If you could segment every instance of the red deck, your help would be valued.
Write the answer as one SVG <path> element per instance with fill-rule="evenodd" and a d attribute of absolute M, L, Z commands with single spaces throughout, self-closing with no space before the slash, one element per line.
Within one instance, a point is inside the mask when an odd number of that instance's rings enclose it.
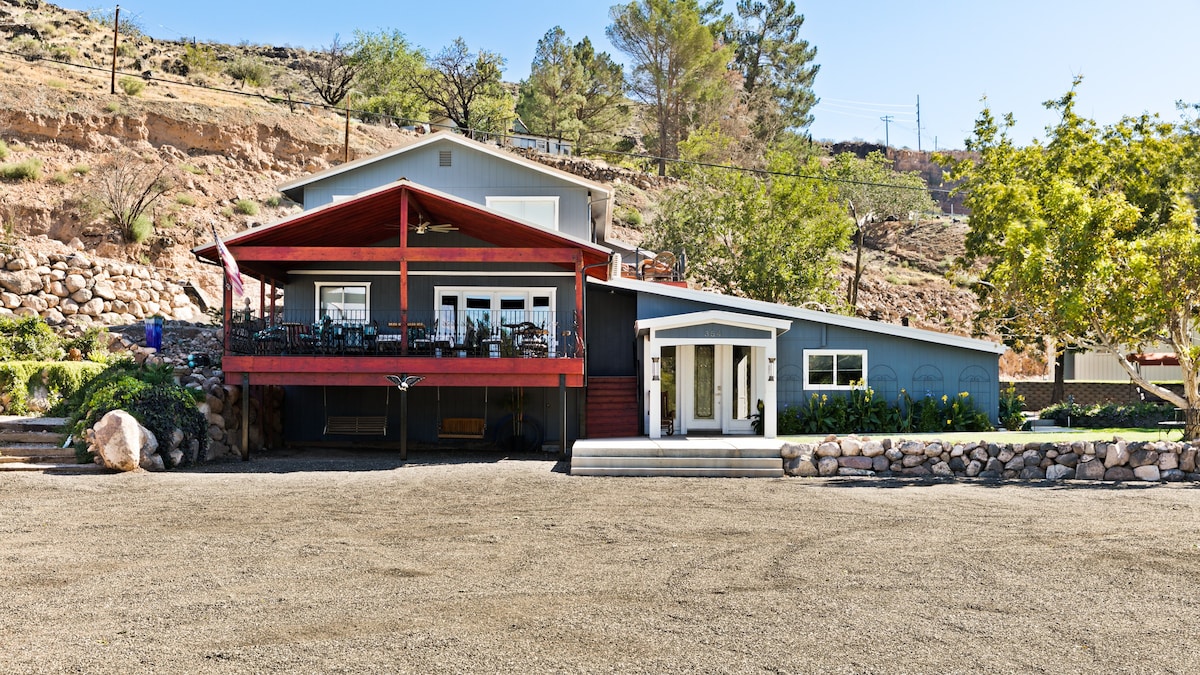
<path fill-rule="evenodd" d="M 244 356 L 226 354 L 222 365 L 228 383 L 240 383 L 243 374 L 249 374 L 249 385 L 390 386 L 384 376 L 395 374 L 420 375 L 426 377 L 423 386 L 502 386 L 557 387 L 560 383 L 560 375 L 566 375 L 566 387 L 583 387 L 584 361 L 579 358 L 439 358 L 424 356 L 325 356 L 317 358 L 310 356 Z"/>

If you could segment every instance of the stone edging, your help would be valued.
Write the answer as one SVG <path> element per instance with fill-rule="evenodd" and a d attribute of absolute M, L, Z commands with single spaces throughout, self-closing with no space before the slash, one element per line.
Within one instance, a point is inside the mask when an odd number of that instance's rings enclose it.
<path fill-rule="evenodd" d="M 1122 440 L 999 444 L 982 441 L 955 443 L 885 438 L 878 440 L 853 435 L 840 438 L 831 435 L 822 443 L 785 443 L 781 450 L 786 475 L 794 476 L 959 477 L 1014 480 L 1167 481 L 1200 481 L 1197 465 L 1200 442 L 1129 442 Z"/>

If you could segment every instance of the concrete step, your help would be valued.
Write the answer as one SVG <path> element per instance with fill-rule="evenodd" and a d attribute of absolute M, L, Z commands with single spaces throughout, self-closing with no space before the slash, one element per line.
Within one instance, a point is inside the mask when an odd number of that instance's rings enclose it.
<path fill-rule="evenodd" d="M 94 463 L 84 464 L 79 464 L 72 462 L 5 462 L 0 464 L 0 473 L 11 471 L 52 473 L 57 474 L 78 474 L 100 472 L 104 470 L 100 465 Z"/>
<path fill-rule="evenodd" d="M 572 470 L 576 467 L 615 467 L 676 468 L 687 467 L 705 469 L 719 469 L 723 468 L 740 469 L 747 468 L 760 469 L 782 468 L 782 459 L 778 457 L 708 457 L 686 456 L 671 457 L 655 456 L 606 456 L 572 457 Z"/>
<path fill-rule="evenodd" d="M 61 445 L 67 440 L 67 434 L 58 432 L 30 430 L 0 430 L 0 446 L 20 443 L 51 444 Z"/>
<path fill-rule="evenodd" d="M 780 450 L 774 447 L 756 448 L 728 448 L 710 447 L 706 448 L 683 445 L 675 447 L 665 443 L 643 448 L 635 445 L 617 445 L 606 447 L 596 444 L 581 445 L 577 443 L 572 452 L 572 457 L 613 457 L 654 458 L 759 458 L 781 460 Z"/>
<path fill-rule="evenodd" d="M 76 456 L 73 448 L 41 450 L 32 448 L 25 449 L 9 449 L 0 455 L 0 463 L 41 462 L 71 462 L 75 461 Z"/>
<path fill-rule="evenodd" d="M 748 469 L 684 467 L 600 467 L 590 468 L 584 467 L 576 468 L 572 466 L 571 475 L 580 476 L 674 477 L 715 477 L 738 478 L 758 478 L 783 477 L 784 473 L 781 467 L 773 469 Z"/>

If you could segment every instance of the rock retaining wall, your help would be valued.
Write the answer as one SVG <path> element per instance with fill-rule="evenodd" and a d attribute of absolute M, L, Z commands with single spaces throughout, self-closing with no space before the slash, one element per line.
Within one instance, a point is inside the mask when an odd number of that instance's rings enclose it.
<path fill-rule="evenodd" d="M 786 473 L 792 476 L 960 477 L 1011 480 L 1200 481 L 1197 464 L 1200 442 L 1131 442 L 1116 440 L 1111 442 L 1027 443 L 1003 444 L 983 441 L 955 443 L 937 441 L 880 439 L 852 436 L 841 438 L 831 436 L 821 443 L 787 443 L 781 450 Z"/>
<path fill-rule="evenodd" d="M 92 259 L 81 250 L 83 246 L 77 239 L 73 248 L 60 253 L 18 251 L 0 252 L 0 315 L 39 316 L 52 326 L 70 323 L 115 325 L 136 323 L 147 317 L 159 315 L 169 319 L 194 320 L 203 318 L 203 314 L 179 284 L 159 279 L 155 269 L 146 266 L 111 260 Z"/>

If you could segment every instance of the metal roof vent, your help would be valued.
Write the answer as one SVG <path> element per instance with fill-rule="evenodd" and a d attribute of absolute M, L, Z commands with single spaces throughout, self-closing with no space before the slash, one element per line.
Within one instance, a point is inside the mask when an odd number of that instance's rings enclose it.
<path fill-rule="evenodd" d="M 452 150 L 440 150 L 439 153 L 439 167 L 450 167 L 452 164 Z"/>

